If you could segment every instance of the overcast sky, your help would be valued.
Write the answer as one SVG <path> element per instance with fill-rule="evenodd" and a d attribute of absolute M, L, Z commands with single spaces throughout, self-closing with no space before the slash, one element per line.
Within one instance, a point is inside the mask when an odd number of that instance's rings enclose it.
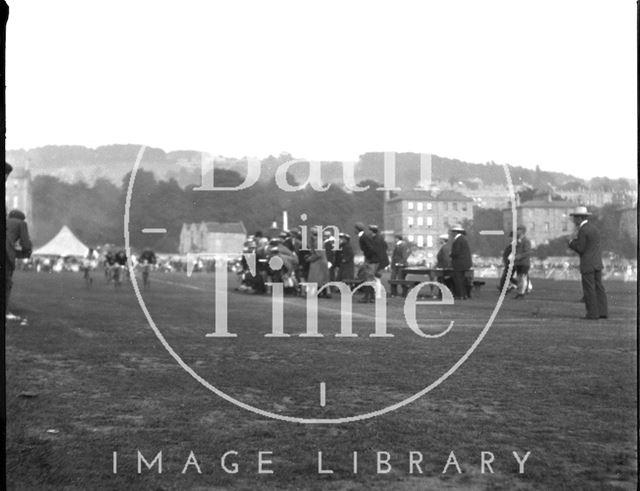
<path fill-rule="evenodd" d="M 596 175 L 635 177 L 637 156 L 636 39 L 636 4 L 635 0 L 599 1 L 349 1 L 258 0 L 254 1 L 119 1 L 9 0 L 10 12 L 7 30 L 7 149 L 57 144 L 101 145 L 113 143 L 142 143 L 167 150 L 194 149 L 222 155 L 263 157 L 283 151 L 314 160 L 355 160 L 365 151 L 416 151 L 475 162 L 492 161 L 565 172 L 588 178 Z"/>

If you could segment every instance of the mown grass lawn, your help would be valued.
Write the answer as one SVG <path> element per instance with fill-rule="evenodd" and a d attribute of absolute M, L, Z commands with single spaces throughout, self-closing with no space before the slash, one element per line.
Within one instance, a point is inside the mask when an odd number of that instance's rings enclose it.
<path fill-rule="evenodd" d="M 611 307 L 609 320 L 588 323 L 580 319 L 584 314 L 579 283 L 537 280 L 534 291 L 524 302 L 508 298 L 486 337 L 465 363 L 436 389 L 404 408 L 376 418 L 340 425 L 306 425 L 277 421 L 245 411 L 214 395 L 178 366 L 151 331 L 129 284 L 117 291 L 96 273 L 93 287 L 87 290 L 80 275 L 17 273 L 13 310 L 28 317 L 28 327 L 12 323 L 6 327 L 7 479 L 9 489 L 481 489 L 636 489 L 637 428 L 636 297 L 635 283 L 607 283 Z M 390 338 L 372 338 L 374 306 L 354 304 L 354 338 L 338 338 L 340 299 L 320 300 L 319 338 L 303 338 L 306 310 L 302 299 L 285 299 L 285 330 L 291 338 L 264 338 L 271 328 L 270 298 L 229 292 L 229 328 L 238 338 L 218 339 L 204 337 L 214 328 L 212 275 L 156 275 L 144 299 L 159 329 L 182 359 L 207 381 L 242 402 L 278 414 L 306 418 L 335 418 L 374 411 L 401 401 L 435 381 L 467 351 L 485 325 L 499 296 L 491 279 L 476 298 L 451 306 L 418 307 L 418 318 L 426 332 L 438 332 L 454 319 L 453 330 L 440 339 L 420 339 L 405 326 L 402 299 L 389 299 L 387 315 Z M 161 450 L 163 468 L 137 472 L 137 450 L 150 462 Z M 230 475 L 221 468 L 220 457 L 231 450 L 228 463 L 237 462 L 239 472 Z M 377 474 L 377 452 L 389 453 L 389 472 Z M 492 472 L 480 473 L 482 451 L 493 454 Z M 272 452 L 262 456 L 274 474 L 258 474 L 258 452 Z M 513 454 L 531 452 L 522 475 Z M 334 474 L 318 474 L 318 451 L 323 453 L 323 466 Z M 410 451 L 423 460 L 410 474 Z M 320 407 L 320 382 L 326 383 L 326 407 Z M 182 473 L 191 451 L 199 464 Z M 452 464 L 441 474 L 453 450 L 462 473 Z M 353 452 L 358 452 L 358 474 L 353 474 Z M 118 454 L 118 473 L 113 474 L 113 451 Z"/>

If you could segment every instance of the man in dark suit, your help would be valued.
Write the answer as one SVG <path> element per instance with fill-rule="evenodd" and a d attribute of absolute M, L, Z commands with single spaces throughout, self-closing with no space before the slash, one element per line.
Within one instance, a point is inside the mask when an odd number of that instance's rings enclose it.
<path fill-rule="evenodd" d="M 6 282 L 5 287 L 5 316 L 9 319 L 17 318 L 11 314 L 8 314 L 8 305 L 13 282 L 12 278 L 15 267 L 16 259 L 27 258 L 31 255 L 32 248 L 24 213 L 18 210 L 12 210 L 7 217 L 6 226 L 6 265 L 5 278 Z"/>
<path fill-rule="evenodd" d="M 454 225 L 450 230 L 451 254 L 450 252 L 454 290 L 454 298 L 459 299 L 465 299 L 469 298 L 466 274 L 472 267 L 472 259 L 469 245 L 465 236 L 464 228 L 460 225 Z"/>
<path fill-rule="evenodd" d="M 353 249 L 350 243 L 350 235 L 341 232 L 339 236 L 340 240 L 340 250 L 336 251 L 336 255 L 339 259 L 338 270 L 338 281 L 349 280 L 354 280 L 354 254 Z"/>
<path fill-rule="evenodd" d="M 392 252 L 391 267 L 391 280 L 404 280 L 406 275 L 403 270 L 408 264 L 408 259 L 411 253 L 411 248 L 409 243 L 403 239 L 402 234 L 395 235 L 396 243 Z M 397 285 L 392 283 L 391 286 L 391 296 L 397 296 Z"/>
<path fill-rule="evenodd" d="M 382 276 L 382 271 L 390 264 L 389 260 L 388 251 L 388 246 L 383 236 L 379 233 L 379 229 L 377 225 L 370 225 L 369 227 L 371 234 L 372 239 L 377 252 L 378 262 L 375 276 L 379 278 Z"/>
<path fill-rule="evenodd" d="M 355 224 L 355 229 L 358 236 L 359 246 L 364 256 L 364 264 L 359 268 L 357 276 L 358 279 L 364 281 L 375 281 L 375 275 L 378 269 L 379 260 L 376 246 L 372 237 L 366 232 L 364 224 L 360 222 Z M 367 288 L 363 287 L 364 291 L 364 295 L 361 302 L 365 303 L 374 301 L 374 294 L 371 288 Z"/>
<path fill-rule="evenodd" d="M 574 212 L 570 214 L 577 228 L 577 236 L 569 242 L 569 247 L 580 255 L 580 268 L 582 280 L 582 285 L 586 310 L 586 319 L 595 320 L 608 317 L 608 308 L 606 294 L 602 281 L 602 271 L 603 267 L 600 234 L 597 228 L 587 220 L 591 215 L 585 206 L 578 206 Z"/>
<path fill-rule="evenodd" d="M 441 246 L 436 256 L 436 268 L 442 270 L 438 272 L 437 279 L 438 282 L 444 285 L 451 291 L 455 290 L 451 269 L 451 249 L 450 238 L 448 234 L 443 234 L 439 236 Z M 441 291 L 439 291 L 438 297 L 441 298 Z"/>

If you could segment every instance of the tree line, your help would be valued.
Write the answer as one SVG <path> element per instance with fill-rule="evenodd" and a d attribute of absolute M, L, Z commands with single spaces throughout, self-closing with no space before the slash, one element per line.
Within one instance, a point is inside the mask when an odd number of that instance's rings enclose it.
<path fill-rule="evenodd" d="M 371 180 L 359 182 L 360 186 L 370 186 L 366 192 L 350 193 L 335 185 L 325 192 L 317 192 L 309 188 L 293 193 L 281 191 L 273 180 L 259 182 L 249 188 L 235 191 L 197 191 L 193 185 L 182 188 L 175 179 L 158 180 L 152 171 L 140 170 L 136 175 L 130 207 L 130 224 L 131 244 L 135 247 L 151 247 L 160 252 L 173 253 L 178 250 L 180 231 L 184 223 L 243 221 L 249 234 L 259 230 L 266 231 L 275 220 L 281 226 L 282 210 L 288 210 L 290 227 L 302 224 L 312 225 L 334 225 L 352 235 L 355 221 L 383 226 L 383 193 L 375 190 L 381 185 Z M 124 244 L 124 218 L 126 195 L 131 173 L 124 177 L 120 187 L 105 179 L 98 179 L 91 187 L 83 182 L 67 183 L 52 175 L 40 175 L 33 179 L 33 212 L 34 222 L 31 226 L 36 244 L 42 244 L 54 236 L 66 224 L 89 247 L 108 243 L 119 245 Z M 480 230 L 502 229 L 502 210 L 474 207 L 474 219 L 465 223 L 472 250 L 483 256 L 500 256 L 506 242 L 504 237 L 478 234 Z M 636 241 L 620 228 L 620 215 L 614 205 L 595 210 L 592 220 L 601 230 L 604 249 L 629 258 L 636 257 Z M 559 238 L 537 247 L 536 253 L 539 258 L 567 255 L 566 238 Z M 234 171 L 216 168 L 214 178 L 217 187 L 232 187 L 240 184 L 244 178 Z M 167 228 L 167 234 L 158 236 L 140 233 L 143 228 Z M 306 222 L 300 218 L 304 213 L 307 217 Z M 289 176 L 291 184 L 296 180 Z"/>

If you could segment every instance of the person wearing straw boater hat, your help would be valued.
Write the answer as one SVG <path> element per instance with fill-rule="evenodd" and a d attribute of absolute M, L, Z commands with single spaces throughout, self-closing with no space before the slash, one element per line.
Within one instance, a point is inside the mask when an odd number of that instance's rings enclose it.
<path fill-rule="evenodd" d="M 455 224 L 449 231 L 450 235 L 451 251 L 450 253 L 454 291 L 454 298 L 459 299 L 465 299 L 469 298 L 469 290 L 466 283 L 466 274 L 472 267 L 472 261 L 470 249 L 468 242 L 465 236 L 465 230 L 460 224 Z"/>
<path fill-rule="evenodd" d="M 570 214 L 577 229 L 577 236 L 569 241 L 569 247 L 580 255 L 580 268 L 583 292 L 586 310 L 586 319 L 595 320 L 608 317 L 608 308 L 606 294 L 602 281 L 602 273 L 603 267 L 600 232 L 589 220 L 590 214 L 585 206 L 577 206 L 574 212 Z"/>

